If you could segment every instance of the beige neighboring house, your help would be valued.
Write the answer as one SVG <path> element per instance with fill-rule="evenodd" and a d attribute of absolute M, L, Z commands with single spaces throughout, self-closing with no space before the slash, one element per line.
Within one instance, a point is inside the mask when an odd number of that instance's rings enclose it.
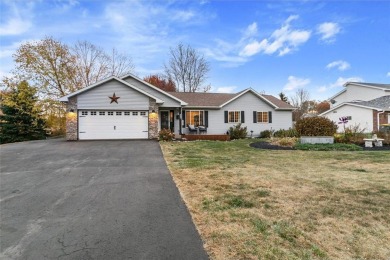
<path fill-rule="evenodd" d="M 331 103 L 331 109 L 319 115 L 328 118 L 337 123 L 339 122 L 339 118 L 344 117 L 348 117 L 348 122 L 345 126 L 358 126 L 366 132 L 374 132 L 379 130 L 381 125 L 390 124 L 390 84 L 365 83 L 357 82 L 348 82 L 344 84 L 344 89 L 327 100 Z M 341 126 L 338 131 L 342 131 Z"/>

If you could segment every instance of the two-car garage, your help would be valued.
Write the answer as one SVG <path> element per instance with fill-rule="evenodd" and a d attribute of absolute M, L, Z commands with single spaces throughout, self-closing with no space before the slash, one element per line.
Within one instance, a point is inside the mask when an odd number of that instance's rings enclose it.
<path fill-rule="evenodd" d="M 113 139 L 148 139 L 148 111 L 121 111 L 99 110 L 78 110 L 78 117 L 79 128 L 78 139 L 81 140 Z"/>

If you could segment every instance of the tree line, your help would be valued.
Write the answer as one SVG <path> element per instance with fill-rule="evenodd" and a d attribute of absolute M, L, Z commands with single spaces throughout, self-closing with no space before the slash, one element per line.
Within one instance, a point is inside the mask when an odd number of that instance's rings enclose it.
<path fill-rule="evenodd" d="M 26 109 L 21 107 L 20 102 L 27 102 L 31 108 L 29 120 L 40 120 L 38 124 L 42 133 L 48 128 L 55 135 L 65 134 L 65 107 L 57 100 L 61 97 L 112 76 L 120 77 L 130 73 L 134 73 L 135 67 L 130 55 L 118 52 L 114 47 L 111 52 L 106 52 L 102 48 L 87 41 L 79 41 L 71 46 L 51 37 L 46 37 L 41 40 L 22 43 L 13 55 L 15 66 L 11 77 L 4 77 L 1 81 L 1 102 L 0 119 L 1 143 L 6 142 L 28 140 L 27 135 L 20 132 L 28 130 L 9 130 L 20 128 L 23 122 L 17 123 L 21 115 L 26 116 Z M 175 48 L 170 49 L 170 59 L 164 66 L 164 73 L 146 76 L 144 80 L 166 91 L 176 91 L 193 92 L 202 90 L 207 92 L 211 86 L 202 87 L 209 71 L 209 64 L 204 57 L 189 45 L 178 44 Z M 25 101 L 15 102 L 15 96 L 24 97 Z M 38 136 L 31 133 L 31 138 L 36 140 Z"/>

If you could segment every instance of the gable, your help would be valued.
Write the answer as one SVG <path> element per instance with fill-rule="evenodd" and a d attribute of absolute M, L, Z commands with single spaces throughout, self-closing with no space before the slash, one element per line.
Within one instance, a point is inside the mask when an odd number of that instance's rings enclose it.
<path fill-rule="evenodd" d="M 132 85 L 162 100 L 164 100 L 164 103 L 160 106 L 163 107 L 179 107 L 182 105 L 186 105 L 186 103 L 174 96 L 169 93 L 162 90 L 132 75 L 128 75 L 121 78 L 126 82 L 127 82 Z"/>
<path fill-rule="evenodd" d="M 126 110 L 130 109 L 139 110 L 148 110 L 149 106 L 149 97 L 140 92 L 133 89 L 118 81 L 114 80 L 110 80 L 98 86 L 86 91 L 79 94 L 77 100 L 77 105 L 78 109 L 105 109 Z M 114 102 L 111 103 L 111 99 L 108 97 L 112 97 L 115 92 L 116 97 L 119 97 L 118 104 Z"/>
<path fill-rule="evenodd" d="M 237 98 L 223 106 L 223 110 L 231 110 L 229 109 L 235 110 L 239 108 L 251 111 L 267 111 L 274 110 L 274 107 L 250 91 L 243 94 L 238 98 Z"/>

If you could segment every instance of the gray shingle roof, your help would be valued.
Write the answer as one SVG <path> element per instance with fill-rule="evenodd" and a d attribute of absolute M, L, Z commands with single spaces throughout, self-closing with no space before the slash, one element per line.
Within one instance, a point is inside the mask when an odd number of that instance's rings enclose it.
<path fill-rule="evenodd" d="M 382 109 L 388 111 L 390 111 L 390 95 L 386 95 L 388 96 L 384 96 L 368 101 L 350 102 L 347 103 L 360 105 L 362 106 L 374 108 L 378 109 Z"/>
<path fill-rule="evenodd" d="M 191 92 L 168 92 L 173 96 L 180 99 L 187 103 L 188 103 L 187 107 L 219 107 L 242 93 L 243 91 L 234 94 L 230 93 L 213 93 Z M 262 94 L 261 96 L 273 104 L 280 109 L 293 109 L 294 107 L 287 103 L 271 95 Z"/>

